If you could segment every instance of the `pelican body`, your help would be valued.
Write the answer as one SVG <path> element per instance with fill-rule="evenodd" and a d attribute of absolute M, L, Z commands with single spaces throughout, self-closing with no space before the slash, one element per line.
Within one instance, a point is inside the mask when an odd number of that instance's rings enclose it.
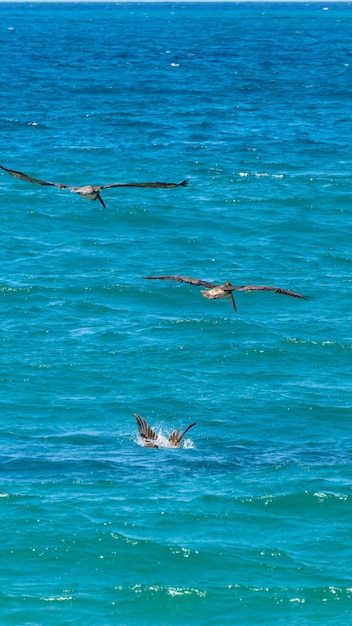
<path fill-rule="evenodd" d="M 215 286 L 209 290 L 201 290 L 201 294 L 205 297 L 209 299 L 229 298 L 233 307 L 235 312 L 237 312 L 237 308 L 232 294 L 233 288 L 228 280 L 224 285 Z"/>
<path fill-rule="evenodd" d="M 102 206 L 105 208 L 106 206 L 99 192 L 104 189 L 118 187 L 122 187 L 165 188 L 172 188 L 187 185 L 188 180 L 184 180 L 180 183 L 151 182 L 141 183 L 136 182 L 128 183 L 114 183 L 102 185 L 88 185 L 79 187 L 67 185 L 66 184 L 46 181 L 32 177 L 22 172 L 12 170 L 0 165 L 0 169 L 5 171 L 14 177 L 18 179 L 44 186 L 53 186 L 62 190 L 67 188 L 70 192 L 79 194 L 82 198 L 89 199 L 94 201 L 98 199 Z"/>
<path fill-rule="evenodd" d="M 146 420 L 139 415 L 140 414 L 135 413 L 134 415 L 136 420 L 140 436 L 144 447 L 155 448 L 161 448 L 165 447 L 174 448 L 179 448 L 185 435 L 195 424 L 195 422 L 187 426 L 185 430 L 181 433 L 179 429 L 172 432 L 169 437 L 166 444 L 159 438 L 154 431 L 148 424 Z"/>
<path fill-rule="evenodd" d="M 306 299 L 306 297 L 298 293 L 277 287 L 262 285 L 244 285 L 234 286 L 227 280 L 223 285 L 219 285 L 198 279 L 182 276 L 173 275 L 175 276 L 150 276 L 146 277 L 146 280 L 170 280 L 192 284 L 199 286 L 205 286 L 208 290 L 200 290 L 203 296 L 209 299 L 215 299 L 226 298 L 230 299 L 234 311 L 237 312 L 237 309 L 235 301 L 233 297 L 233 291 L 269 291 L 288 296 L 294 297 L 300 299 Z"/>

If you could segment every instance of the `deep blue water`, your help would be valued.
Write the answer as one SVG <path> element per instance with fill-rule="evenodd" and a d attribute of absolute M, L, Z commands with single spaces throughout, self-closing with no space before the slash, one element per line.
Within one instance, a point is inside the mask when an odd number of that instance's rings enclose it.
<path fill-rule="evenodd" d="M 1 165 L 47 180 L 72 185 L 138 181 L 189 181 L 188 186 L 171 189 L 112 188 L 101 192 L 107 208 L 64 190 L 27 183 L 0 172 L 1 409 L 0 486 L 1 527 L 0 620 L 3 625 L 248 625 L 294 626 L 352 624 L 352 492 L 351 390 L 352 4 L 310 4 L 128 4 L 66 4 L 0 3 Z M 266 292 L 236 292 L 237 314 L 227 300 L 205 300 L 197 286 L 165 281 L 145 281 L 147 275 L 184 275 L 218 283 L 274 285 L 310 296 L 306 301 Z M 196 421 L 180 450 L 143 448 L 138 438 L 133 413 L 138 412 L 163 434 Z"/>

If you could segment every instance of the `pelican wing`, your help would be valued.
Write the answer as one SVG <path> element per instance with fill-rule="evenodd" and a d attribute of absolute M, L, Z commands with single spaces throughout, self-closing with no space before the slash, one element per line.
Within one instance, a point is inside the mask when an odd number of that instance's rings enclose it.
<path fill-rule="evenodd" d="M 180 443 L 180 430 L 178 429 L 171 433 L 168 439 L 171 444 L 175 447 L 179 447 L 178 446 Z"/>
<path fill-rule="evenodd" d="M 155 182 L 145 182 L 140 183 L 136 182 L 130 183 L 115 183 L 103 185 L 97 185 L 91 186 L 95 191 L 99 191 L 103 189 L 115 187 L 139 187 L 162 188 L 172 188 L 180 186 L 187 186 L 188 180 L 186 179 L 179 183 Z M 46 181 L 32 177 L 22 172 L 12 170 L 0 165 L 0 168 L 16 178 L 41 185 L 48 186 L 55 186 L 61 189 L 67 188 L 73 191 L 77 191 L 81 188 L 70 186 L 60 183 Z"/>
<path fill-rule="evenodd" d="M 180 429 L 177 430 L 171 433 L 169 437 L 169 441 L 174 447 L 178 447 L 181 443 L 185 435 L 196 423 L 195 423 L 188 425 L 184 431 L 180 435 Z"/>
<path fill-rule="evenodd" d="M 245 285 L 241 286 L 234 286 L 233 289 L 239 291 L 269 291 L 274 292 L 278 294 L 289 296 L 301 299 L 307 299 L 307 297 L 298 293 L 273 286 L 257 285 Z"/>
<path fill-rule="evenodd" d="M 34 178 L 24 173 L 9 169 L 5 167 L 0 165 L 0 168 L 16 178 L 29 182 L 35 183 L 40 185 L 49 186 L 55 186 L 59 188 L 66 188 L 67 186 L 63 184 L 46 181 L 44 181 L 40 179 Z"/>
<path fill-rule="evenodd" d="M 150 280 L 173 280 L 179 282 L 183 282 L 199 286 L 204 286 L 208 288 L 213 288 L 217 286 L 217 285 L 198 279 L 182 276 L 147 276 L 149 277 L 145 277 L 145 279 Z"/>
<path fill-rule="evenodd" d="M 148 424 L 145 419 L 140 416 L 139 414 L 135 413 L 134 416 L 135 416 L 140 435 L 144 439 L 153 440 L 157 439 L 157 435 L 156 434 Z"/>
<path fill-rule="evenodd" d="M 125 183 L 115 183 L 99 186 L 99 190 L 108 188 L 119 187 L 140 187 L 147 188 L 145 187 L 154 188 L 172 188 L 180 186 L 186 186 L 188 182 L 187 178 L 180 183 L 155 182 L 145 182 L 137 183 L 139 182 Z"/>

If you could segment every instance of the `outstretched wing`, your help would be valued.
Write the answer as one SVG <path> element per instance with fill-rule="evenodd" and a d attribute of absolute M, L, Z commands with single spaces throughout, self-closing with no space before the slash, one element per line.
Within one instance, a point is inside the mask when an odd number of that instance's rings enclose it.
<path fill-rule="evenodd" d="M 50 182 L 41 180 L 41 179 L 34 178 L 24 173 L 9 169 L 5 167 L 0 165 L 1 169 L 7 172 L 16 178 L 29 182 L 35 183 L 40 185 L 49 186 L 55 186 L 59 188 L 67 188 L 67 186 L 63 184 L 59 183 Z"/>
<path fill-rule="evenodd" d="M 140 416 L 139 414 L 135 413 L 134 416 L 135 416 L 140 435 L 144 439 L 153 440 L 157 439 L 157 435 L 147 423 L 145 419 Z"/>
<path fill-rule="evenodd" d="M 181 435 L 179 429 L 170 434 L 169 438 L 169 442 L 175 447 L 178 447 L 182 441 L 182 440 L 185 435 L 196 423 L 195 423 L 188 425 Z"/>
<path fill-rule="evenodd" d="M 182 276 L 147 276 L 149 277 L 145 277 L 145 279 L 150 280 L 173 280 L 179 282 L 183 282 L 199 286 L 204 286 L 208 288 L 213 288 L 217 286 L 217 285 L 198 279 Z"/>
<path fill-rule="evenodd" d="M 301 299 L 307 299 L 307 296 L 305 296 L 289 290 L 287 290 L 273 286 L 251 285 L 246 285 L 242 286 L 234 286 L 233 289 L 239 291 L 269 291 L 274 292 L 278 294 L 289 296 Z"/>
<path fill-rule="evenodd" d="M 139 187 L 162 188 L 172 188 L 180 186 L 187 186 L 188 180 L 186 179 L 179 183 L 156 182 L 128 183 L 116 183 L 92 186 L 96 192 L 103 189 L 115 187 Z M 0 168 L 18 179 L 37 184 L 47 186 L 55 186 L 61 189 L 69 188 L 74 191 L 80 188 L 70 186 L 60 183 L 46 181 L 32 177 L 22 172 L 12 170 L 0 165 Z"/>
<path fill-rule="evenodd" d="M 180 186 L 185 186 L 189 183 L 187 179 L 179 183 L 155 182 L 145 182 L 140 183 L 136 182 L 130 183 L 115 183 L 99 186 L 99 189 L 103 189 L 117 187 L 127 187 L 162 188 L 172 188 Z"/>

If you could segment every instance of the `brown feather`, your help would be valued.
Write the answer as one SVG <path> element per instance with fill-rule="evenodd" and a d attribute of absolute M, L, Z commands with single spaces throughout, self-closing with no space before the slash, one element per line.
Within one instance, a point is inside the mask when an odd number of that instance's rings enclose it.
<path fill-rule="evenodd" d="M 0 165 L 0 168 L 5 171 L 12 175 L 14 177 L 18 179 L 23 180 L 41 185 L 48 186 L 56 186 L 61 188 L 65 188 L 67 186 L 60 183 L 56 183 L 40 180 L 42 179 L 37 179 L 30 176 L 24 173 L 6 168 L 5 167 Z"/>
<path fill-rule="evenodd" d="M 180 429 L 177 430 L 170 434 L 169 438 L 169 442 L 175 447 L 179 447 L 185 435 L 192 427 L 196 425 L 196 423 L 191 423 L 193 424 L 188 425 L 181 435 L 180 433 Z"/>
<path fill-rule="evenodd" d="M 134 416 L 135 416 L 140 435 L 144 439 L 154 440 L 158 438 L 156 434 L 147 423 L 145 419 L 140 416 L 139 414 L 135 413 Z"/>
<path fill-rule="evenodd" d="M 246 285 L 234 286 L 227 280 L 223 285 L 219 285 L 198 279 L 175 275 L 169 276 L 149 276 L 144 278 L 148 280 L 171 280 L 179 282 L 183 282 L 199 286 L 204 286 L 211 291 L 205 291 L 201 290 L 202 295 L 209 299 L 217 299 L 226 297 L 230 298 L 232 306 L 236 313 L 237 309 L 235 301 L 233 297 L 233 291 L 269 291 L 277 293 L 277 294 L 289 296 L 301 299 L 307 299 L 307 297 L 292 291 L 273 286 L 257 285 Z"/>
<path fill-rule="evenodd" d="M 150 280 L 171 280 L 179 282 L 183 282 L 199 286 L 206 286 L 204 287 L 212 288 L 216 287 L 216 285 L 212 283 L 198 279 L 182 276 L 147 276 L 149 277 L 145 277 L 145 279 Z"/>
<path fill-rule="evenodd" d="M 129 183 L 116 183 L 103 185 L 98 188 L 103 189 L 117 187 L 132 187 L 155 188 L 172 188 L 180 186 L 185 186 L 189 183 L 187 179 L 179 183 L 152 182 L 140 183 L 135 182 Z"/>
<path fill-rule="evenodd" d="M 245 285 L 243 286 L 234 286 L 233 289 L 239 291 L 269 291 L 277 293 L 277 294 L 289 296 L 301 299 L 307 299 L 307 296 L 302 295 L 292 291 L 272 286 L 258 285 L 259 286 L 253 285 Z"/>
<path fill-rule="evenodd" d="M 24 173 L 14 170 L 12 170 L 0 165 L 0 168 L 16 178 L 25 181 L 45 186 L 54 186 L 60 189 L 67 189 L 73 193 L 77 193 L 84 198 L 94 200 L 98 199 L 105 209 L 105 205 L 101 197 L 99 192 L 104 189 L 118 187 L 131 187 L 170 188 L 182 186 L 187 186 L 188 180 L 184 180 L 180 183 L 155 182 L 129 183 L 115 183 L 103 185 L 89 185 L 77 187 L 64 184 L 46 181 L 32 177 Z"/>
<path fill-rule="evenodd" d="M 140 414 L 135 413 L 134 415 L 136 420 L 139 432 L 142 439 L 145 447 L 154 447 L 158 448 L 159 446 L 155 441 L 157 438 L 157 436 L 153 430 L 148 424 L 146 420 L 139 415 Z M 179 447 L 186 433 L 191 428 L 196 424 L 194 423 L 187 426 L 185 430 L 180 434 L 180 429 L 177 430 L 170 434 L 168 440 L 171 445 L 170 447 Z"/>

